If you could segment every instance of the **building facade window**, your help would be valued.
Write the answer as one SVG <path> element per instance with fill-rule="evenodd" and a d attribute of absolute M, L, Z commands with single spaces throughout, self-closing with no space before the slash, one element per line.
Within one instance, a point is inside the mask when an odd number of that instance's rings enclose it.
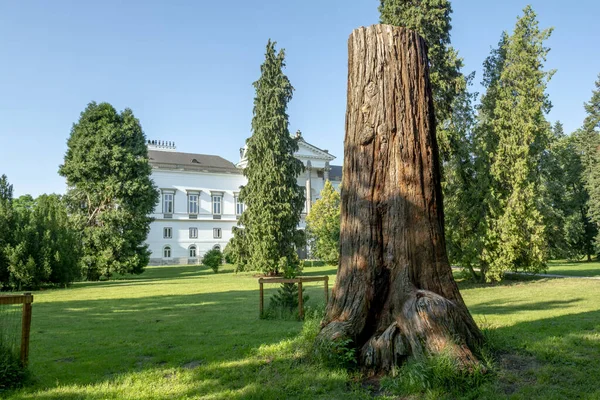
<path fill-rule="evenodd" d="M 163 229 L 163 238 L 170 239 L 172 238 L 172 228 L 170 227 L 166 227 L 164 228 Z"/>
<path fill-rule="evenodd" d="M 192 239 L 198 238 L 198 228 L 191 227 L 190 229 L 189 227 L 189 238 Z"/>
<path fill-rule="evenodd" d="M 168 214 L 172 214 L 174 211 L 174 193 L 170 193 L 167 192 L 163 193 L 163 213 Z"/>
<path fill-rule="evenodd" d="M 222 236 L 222 229 L 220 228 L 213 228 L 213 238 L 218 239 L 220 239 Z"/>
<path fill-rule="evenodd" d="M 217 244 L 218 245 L 213 246 L 214 251 L 215 250 L 217 250 L 221 251 L 221 246 Z"/>
<path fill-rule="evenodd" d="M 221 215 L 222 213 L 223 198 L 223 194 L 221 193 L 215 193 L 213 194 L 212 195 L 212 214 L 215 215 Z"/>
<path fill-rule="evenodd" d="M 192 258 L 196 258 L 197 256 L 197 249 L 196 245 L 191 245 L 189 248 L 189 257 Z"/>
<path fill-rule="evenodd" d="M 239 196 L 240 195 L 236 195 L 234 196 L 235 204 L 236 216 L 239 216 L 243 213 L 244 209 L 244 203 L 240 201 Z"/>
<path fill-rule="evenodd" d="M 198 201 L 200 196 L 196 193 L 191 193 L 189 194 L 188 195 L 188 213 L 191 214 L 198 214 L 199 212 L 199 205 Z"/>
<path fill-rule="evenodd" d="M 171 258 L 171 247 L 169 246 L 165 246 L 163 249 L 163 258 Z"/>

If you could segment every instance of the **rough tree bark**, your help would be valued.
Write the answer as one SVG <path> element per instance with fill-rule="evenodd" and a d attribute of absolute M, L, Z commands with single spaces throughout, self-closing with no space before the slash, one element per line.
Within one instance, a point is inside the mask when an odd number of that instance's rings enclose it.
<path fill-rule="evenodd" d="M 420 36 L 409 30 L 388 25 L 375 25 L 354 30 L 349 39 L 349 61 L 344 165 L 343 169 L 340 259 L 336 284 L 323 321 L 318 340 L 334 340 L 351 338 L 359 350 L 359 364 L 374 370 L 388 370 L 410 356 L 420 357 L 444 352 L 452 355 L 467 369 L 478 362 L 472 351 L 482 340 L 481 334 L 465 305 L 453 278 L 446 251 L 440 173 L 433 104 L 428 72 L 426 44 Z"/>

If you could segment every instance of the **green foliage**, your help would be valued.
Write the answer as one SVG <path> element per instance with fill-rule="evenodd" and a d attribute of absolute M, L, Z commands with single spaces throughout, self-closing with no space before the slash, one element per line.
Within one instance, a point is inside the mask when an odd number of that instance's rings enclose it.
<path fill-rule="evenodd" d="M 299 310 L 299 289 L 297 284 L 293 283 L 283 283 L 275 294 L 271 297 L 269 306 L 265 316 L 267 318 L 276 318 L 285 319 L 291 317 L 297 318 Z M 300 270 L 300 262 L 296 254 L 296 260 L 290 265 L 286 257 L 282 257 L 279 261 L 277 270 L 283 271 L 284 278 L 295 278 Z M 308 295 L 304 295 L 304 287 L 303 289 L 303 303 L 308 302 Z"/>
<path fill-rule="evenodd" d="M 78 237 L 70 223 L 65 205 L 59 195 L 42 195 L 35 199 L 28 195 L 12 200 L 12 190 L 4 175 L 0 182 L 0 207 L 0 279 L 0 285 L 6 288 L 19 290 L 26 289 L 35 289 L 47 284 L 66 285 L 77 279 L 80 274 L 80 246 Z"/>
<path fill-rule="evenodd" d="M 228 263 L 232 263 L 236 265 L 236 272 L 244 271 L 248 269 L 249 251 L 245 229 L 238 227 L 233 227 L 233 236 L 224 250 L 226 253 L 225 258 L 229 257 Z"/>
<path fill-rule="evenodd" d="M 158 200 L 158 193 L 150 177 L 151 171 L 148 159 L 145 137 L 140 124 L 129 108 L 119 113 L 108 103 L 97 104 L 92 101 L 81 114 L 79 121 L 73 125 L 64 162 L 58 172 L 67 179 L 68 191 L 66 197 L 74 224 L 80 233 L 83 247 L 82 264 L 84 275 L 89 280 L 97 280 L 101 277 L 109 277 L 114 273 L 141 273 L 148 262 L 150 253 L 145 242 L 151 220 L 149 216 Z"/>
<path fill-rule="evenodd" d="M 471 159 L 472 173 L 466 175 L 472 182 L 466 198 L 471 208 L 465 222 L 468 232 L 456 246 L 465 266 L 479 279 L 489 281 L 499 281 L 506 270 L 523 270 L 531 272 L 545 271 L 548 253 L 542 194 L 543 190 L 540 167 L 544 155 L 552 139 L 552 132 L 545 116 L 551 106 L 545 91 L 552 72 L 543 71 L 543 63 L 549 50 L 542 45 L 549 36 L 552 30 L 539 30 L 535 12 L 527 6 L 519 19 L 512 35 L 503 34 L 498 46 L 484 64 L 484 86 L 486 90 L 478 110 L 476 125 L 472 131 Z M 477 273 L 473 267 L 479 267 L 481 272 Z"/>
<path fill-rule="evenodd" d="M 330 181 L 327 181 L 323 189 L 320 194 L 320 199 L 313 204 L 309 213 L 306 218 L 306 230 L 311 249 L 316 257 L 330 264 L 337 264 L 339 257 L 340 223 L 340 195 L 334 188 Z"/>
<path fill-rule="evenodd" d="M 430 79 L 433 93 L 437 125 L 437 138 L 441 156 L 444 161 L 448 160 L 461 145 L 461 139 L 450 125 L 454 101 L 466 88 L 466 81 L 464 76 L 460 71 L 463 65 L 463 61 L 452 46 L 450 37 L 452 8 L 449 0 L 380 0 L 379 10 L 381 23 L 405 27 L 414 30 L 424 38 L 428 45 L 428 57 L 430 61 Z"/>
<path fill-rule="evenodd" d="M 441 394 L 449 393 L 455 396 L 462 394 L 467 390 L 471 391 L 489 381 L 491 377 L 486 367 L 482 365 L 469 370 L 457 365 L 456 358 L 449 354 L 442 354 L 422 359 L 409 359 L 399 370 L 395 371 L 395 377 L 382 379 L 381 388 L 396 395 L 404 395 L 419 394 L 424 392 Z"/>
<path fill-rule="evenodd" d="M 357 367 L 357 362 L 356 347 L 351 338 L 342 338 L 344 339 L 332 340 L 326 340 L 316 341 L 314 346 L 314 356 L 316 360 L 331 368 L 336 368 L 353 369 Z"/>
<path fill-rule="evenodd" d="M 235 260 L 232 247 L 233 247 L 229 241 L 222 252 L 225 263 L 230 264 L 235 264 Z"/>
<path fill-rule="evenodd" d="M 21 363 L 19 356 L 8 347 L 3 345 L 0 341 L 0 394 L 4 391 L 22 386 L 27 378 L 27 370 Z"/>
<path fill-rule="evenodd" d="M 252 125 L 252 135 L 247 141 L 247 156 L 248 164 L 244 171 L 248 183 L 240 189 L 240 200 L 246 204 L 247 208 L 240 218 L 239 225 L 243 226 L 246 238 L 244 241 L 248 251 L 248 267 L 269 274 L 277 274 L 281 258 L 286 258 L 285 266 L 298 267 L 296 248 L 299 237 L 296 231 L 304 204 L 304 192 L 297 184 L 297 178 L 303 170 L 303 164 L 293 156 L 298 149 L 298 142 L 290 136 L 288 126 L 287 104 L 291 100 L 293 88 L 282 70 L 285 65 L 283 50 L 275 52 L 275 43 L 269 40 L 266 49 L 265 60 L 261 67 L 261 76 L 254 84 L 256 91 L 254 102 Z M 236 230 L 234 235 L 240 232 Z"/>
<path fill-rule="evenodd" d="M 577 148 L 577 136 L 565 136 L 562 125 L 558 121 L 553 128 L 553 135 L 547 151 L 542 154 L 540 166 L 542 186 L 541 197 L 550 257 L 555 259 L 564 258 L 576 261 L 587 255 L 589 261 L 594 253 L 594 238 L 597 233 L 596 226 L 590 220 L 588 213 L 588 205 L 589 195 L 584 183 L 584 170 L 580 153 Z"/>
<path fill-rule="evenodd" d="M 0 285 L 5 285 L 8 281 L 9 277 L 8 262 L 6 251 L 7 246 L 13 243 L 14 212 L 12 202 L 13 204 L 13 186 L 8 181 L 6 175 L 2 175 L 0 178 Z"/>
<path fill-rule="evenodd" d="M 597 232 L 600 225 L 600 138 L 600 74 L 595 84 L 595 89 L 589 102 L 585 103 L 586 116 L 582 128 L 575 133 L 575 138 L 580 155 L 584 170 L 584 175 L 585 187 L 589 195 L 588 206 L 588 214 Z M 600 254 L 600 237 L 598 234 L 595 239 L 595 251 Z"/>
<path fill-rule="evenodd" d="M 223 256 L 222 252 L 218 249 L 212 249 L 205 253 L 202 259 L 202 264 L 211 268 L 214 273 L 218 273 L 219 268 L 222 264 Z"/>

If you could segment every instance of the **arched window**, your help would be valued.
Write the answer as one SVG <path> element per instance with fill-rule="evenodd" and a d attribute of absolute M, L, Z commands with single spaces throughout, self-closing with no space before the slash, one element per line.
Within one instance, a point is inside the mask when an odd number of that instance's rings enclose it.
<path fill-rule="evenodd" d="M 213 249 L 221 251 L 221 249 L 220 245 L 216 244 L 218 245 L 213 246 Z"/>
<path fill-rule="evenodd" d="M 171 258 L 171 247 L 169 246 L 165 246 L 163 249 L 163 258 Z"/>
<path fill-rule="evenodd" d="M 197 249 L 196 245 L 193 245 L 189 246 L 189 257 L 192 258 L 196 258 L 197 256 Z"/>

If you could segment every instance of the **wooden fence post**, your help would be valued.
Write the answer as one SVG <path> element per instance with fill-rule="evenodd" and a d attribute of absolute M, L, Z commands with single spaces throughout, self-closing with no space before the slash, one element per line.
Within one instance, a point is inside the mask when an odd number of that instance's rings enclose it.
<path fill-rule="evenodd" d="M 263 282 L 262 277 L 260 280 L 259 278 L 260 290 L 260 303 L 259 308 L 260 306 L 260 311 L 259 318 L 263 318 L 264 306 L 264 297 L 263 286 Z"/>
<path fill-rule="evenodd" d="M 30 333 L 32 310 L 32 306 L 31 304 L 33 300 L 31 293 L 25 293 L 24 296 L 25 296 L 23 305 L 22 320 L 22 330 L 21 343 L 20 356 L 22 365 L 26 366 L 28 363 L 29 345 Z"/>
<path fill-rule="evenodd" d="M 304 316 L 303 303 L 302 282 L 302 279 L 300 279 L 298 283 L 298 298 L 299 314 L 301 319 L 303 319 Z"/>
<path fill-rule="evenodd" d="M 328 283 L 328 276 L 325 276 L 324 284 L 325 296 L 325 305 L 327 306 L 329 298 Z"/>

